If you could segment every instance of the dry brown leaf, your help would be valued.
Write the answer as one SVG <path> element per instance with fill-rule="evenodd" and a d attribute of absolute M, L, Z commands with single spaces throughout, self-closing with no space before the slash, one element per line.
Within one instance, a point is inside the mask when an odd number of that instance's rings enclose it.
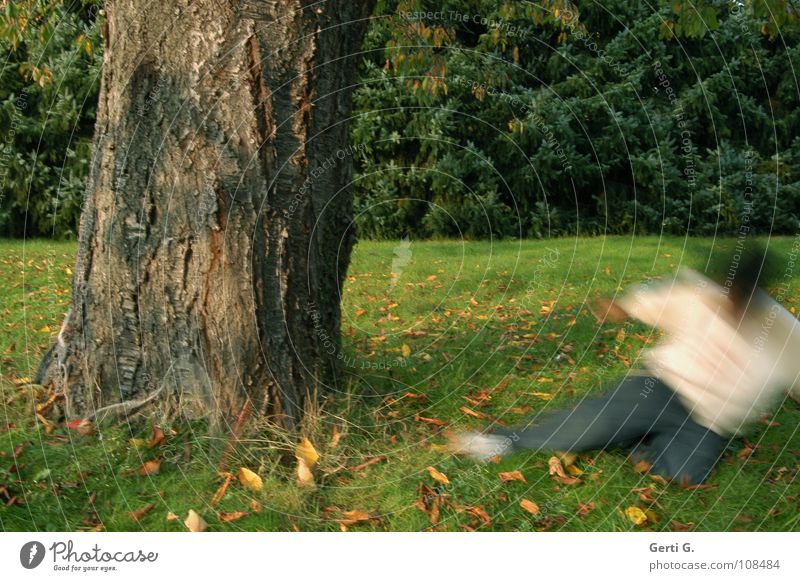
<path fill-rule="evenodd" d="M 552 479 L 559 483 L 567 486 L 571 486 L 579 484 L 581 482 L 579 478 L 569 476 L 563 477 L 555 475 Z"/>
<path fill-rule="evenodd" d="M 521 508 L 533 515 L 539 515 L 541 511 L 539 505 L 532 501 L 527 499 L 523 499 L 520 503 Z"/>
<path fill-rule="evenodd" d="M 351 472 L 358 472 L 370 466 L 379 462 L 387 460 L 387 456 L 375 456 L 350 469 Z"/>
<path fill-rule="evenodd" d="M 597 507 L 593 501 L 588 503 L 578 503 L 577 514 L 578 512 L 579 517 L 583 518 L 589 514 L 593 510 Z"/>
<path fill-rule="evenodd" d="M 308 469 L 313 469 L 320 457 L 316 450 L 308 438 L 304 438 L 297 446 L 295 451 L 295 455 L 298 459 L 302 459 L 305 463 Z"/>
<path fill-rule="evenodd" d="M 491 518 L 482 506 L 465 506 L 461 509 L 472 515 L 479 519 L 484 525 L 489 526 L 491 523 Z"/>
<path fill-rule="evenodd" d="M 447 422 L 439 419 L 433 418 L 429 418 L 417 415 L 415 416 L 415 420 L 433 425 L 439 427 L 443 427 L 447 425 Z"/>
<path fill-rule="evenodd" d="M 517 481 L 522 482 L 526 482 L 524 475 L 518 470 L 508 472 L 500 472 L 498 475 L 501 481 L 505 483 L 510 482 Z"/>
<path fill-rule="evenodd" d="M 153 448 L 157 446 L 163 442 L 165 438 L 165 434 L 161 428 L 157 426 L 153 426 L 153 433 L 150 440 L 148 441 L 147 446 L 149 448 Z"/>
<path fill-rule="evenodd" d="M 254 472 L 242 466 L 239 471 L 239 482 L 247 489 L 253 491 L 260 491 L 263 487 L 263 482 L 260 476 Z"/>
<path fill-rule="evenodd" d="M 172 512 L 168 512 L 166 519 L 168 521 L 174 521 L 179 519 L 179 516 Z"/>
<path fill-rule="evenodd" d="M 161 459 L 155 459 L 145 462 L 139 469 L 137 474 L 144 476 L 148 476 L 157 475 L 160 471 Z"/>
<path fill-rule="evenodd" d="M 203 532 L 207 530 L 208 526 L 205 520 L 197 513 L 194 510 L 190 509 L 188 513 L 187 517 L 184 522 L 185 526 L 192 532 Z"/>
<path fill-rule="evenodd" d="M 237 511 L 233 512 L 218 513 L 217 515 L 218 519 L 222 522 L 233 522 L 238 520 L 248 515 L 249 513 L 242 511 Z"/>
<path fill-rule="evenodd" d="M 156 504 L 152 503 L 145 506 L 135 511 L 130 512 L 129 515 L 131 519 L 137 522 L 154 508 Z"/>
<path fill-rule="evenodd" d="M 567 476 L 560 461 L 558 457 L 554 456 L 548 460 L 549 472 L 550 476 L 556 476 L 566 478 Z"/>
<path fill-rule="evenodd" d="M 342 518 L 334 520 L 342 525 L 347 526 L 351 526 L 358 523 L 368 521 L 373 518 L 370 514 L 363 511 L 354 510 L 342 512 Z"/>
<path fill-rule="evenodd" d="M 254 499 L 252 499 L 250 503 L 250 507 L 253 512 L 257 513 L 261 513 L 263 509 L 261 505 Z"/>
<path fill-rule="evenodd" d="M 450 483 L 450 482 L 447 476 L 439 471 L 435 467 L 429 466 L 427 470 L 431 477 L 438 482 L 446 485 Z"/>
<path fill-rule="evenodd" d="M 224 481 L 220 487 L 219 487 L 211 501 L 211 506 L 215 506 L 219 502 L 226 492 L 228 488 L 230 483 L 234 477 L 232 473 L 226 472 L 219 474 L 224 477 Z"/>

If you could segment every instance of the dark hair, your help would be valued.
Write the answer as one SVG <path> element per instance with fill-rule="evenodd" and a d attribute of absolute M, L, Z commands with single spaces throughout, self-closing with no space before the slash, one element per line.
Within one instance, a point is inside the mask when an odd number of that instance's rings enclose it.
<path fill-rule="evenodd" d="M 759 289 L 763 290 L 771 286 L 776 278 L 776 267 L 777 258 L 775 252 L 756 239 L 741 238 L 736 241 L 731 249 L 723 251 L 722 256 L 714 257 L 708 271 L 709 276 L 719 284 L 731 300 L 737 312 L 741 314 L 746 310 L 751 301 L 758 301 L 760 297 Z"/>

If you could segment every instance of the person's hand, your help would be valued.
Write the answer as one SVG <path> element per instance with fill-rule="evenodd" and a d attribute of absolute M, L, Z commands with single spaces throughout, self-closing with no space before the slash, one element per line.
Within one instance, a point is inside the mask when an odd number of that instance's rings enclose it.
<path fill-rule="evenodd" d="M 593 305 L 589 303 L 588 307 L 599 323 L 609 322 L 616 323 L 623 323 L 627 318 L 627 313 L 620 307 L 610 299 L 604 298 L 596 300 Z"/>

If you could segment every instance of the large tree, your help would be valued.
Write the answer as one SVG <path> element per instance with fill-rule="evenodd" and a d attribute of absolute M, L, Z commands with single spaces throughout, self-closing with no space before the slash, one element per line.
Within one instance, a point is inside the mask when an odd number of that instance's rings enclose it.
<path fill-rule="evenodd" d="M 95 417 L 101 408 L 125 415 L 144 403 L 160 402 L 173 411 L 218 419 L 231 417 L 246 404 L 291 426 L 299 419 L 307 396 L 334 383 L 340 323 L 340 294 L 353 242 L 347 126 L 361 43 L 371 7 L 371 1 L 245 0 L 107 0 L 105 11 L 105 52 L 92 161 L 81 223 L 71 306 L 57 340 L 40 367 L 39 380 L 65 392 L 68 417 Z"/>

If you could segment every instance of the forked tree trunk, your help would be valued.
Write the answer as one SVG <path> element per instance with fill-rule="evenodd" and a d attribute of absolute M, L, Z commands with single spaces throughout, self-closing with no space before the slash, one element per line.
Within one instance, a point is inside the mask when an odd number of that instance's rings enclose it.
<path fill-rule="evenodd" d="M 65 391 L 68 417 L 91 417 L 105 405 L 122 415 L 151 397 L 185 414 L 230 418 L 250 399 L 256 411 L 272 415 L 291 426 L 300 417 L 306 395 L 332 385 L 339 347 L 340 295 L 353 241 L 347 125 L 359 51 L 372 2 L 357 0 L 301 1 L 171 0 L 108 0 L 106 46 L 94 146 L 74 272 L 72 305 L 56 342 L 40 368 L 39 379 Z"/>

